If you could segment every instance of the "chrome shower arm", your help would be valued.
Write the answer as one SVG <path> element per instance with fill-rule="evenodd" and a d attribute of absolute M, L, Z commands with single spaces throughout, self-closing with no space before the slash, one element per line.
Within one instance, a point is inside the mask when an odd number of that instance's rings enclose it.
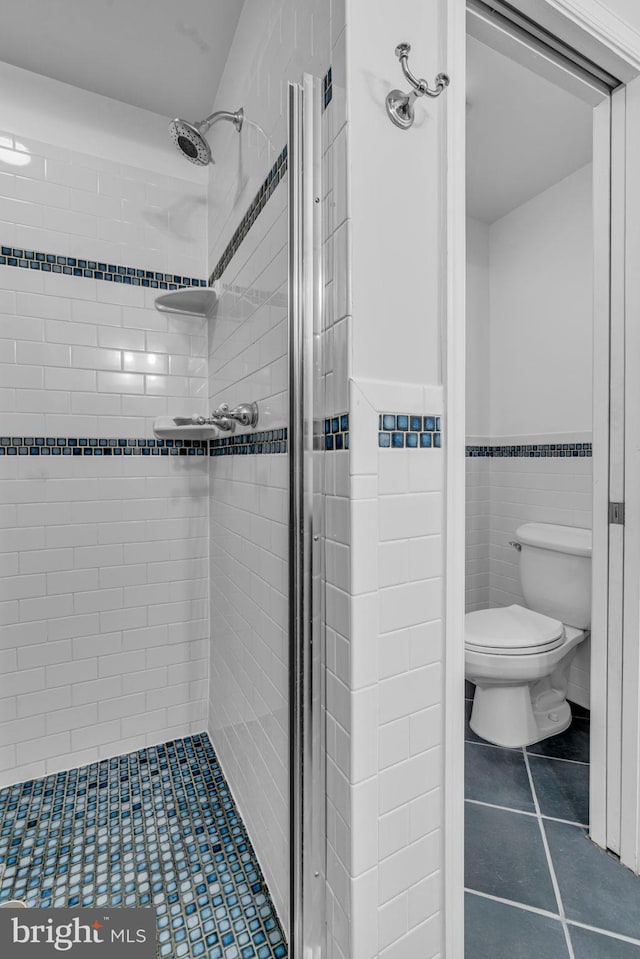
<path fill-rule="evenodd" d="M 234 112 L 221 110 L 215 112 L 196 125 L 203 135 L 217 122 L 221 120 L 228 120 L 232 122 L 236 128 L 238 132 L 241 130 L 244 118 L 244 112 L 242 108 Z"/>

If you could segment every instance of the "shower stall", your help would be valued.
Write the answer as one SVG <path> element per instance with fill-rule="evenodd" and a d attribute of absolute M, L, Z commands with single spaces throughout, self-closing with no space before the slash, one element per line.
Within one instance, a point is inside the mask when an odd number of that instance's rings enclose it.
<path fill-rule="evenodd" d="M 262 959 L 321 957 L 324 930 L 325 814 L 323 703 L 323 477 L 317 423 L 323 413 L 321 159 L 322 82 L 305 75 L 302 84 L 288 84 L 284 140 L 269 143 L 247 174 L 251 110 L 216 111 L 200 123 L 172 120 L 169 134 L 194 171 L 173 156 L 159 175 L 15 131 L 2 132 L 0 159 L 28 159 L 25 167 L 2 178 L 0 204 L 13 215 L 0 255 L 0 310 L 3 322 L 5 426 L 0 446 L 4 559 L 3 609 L 4 622 L 0 804 L 0 903 L 32 907 L 151 906 L 157 911 L 159 956 L 254 954 Z M 226 220 L 204 257 L 201 240 L 219 216 L 218 181 L 230 199 Z M 206 134 L 222 119 L 231 137 L 216 140 L 216 166 Z M 79 235 L 82 216 L 96 217 L 96 237 Z M 223 180 L 238 176 L 235 196 Z M 55 204 L 76 206 L 65 218 Z"/>

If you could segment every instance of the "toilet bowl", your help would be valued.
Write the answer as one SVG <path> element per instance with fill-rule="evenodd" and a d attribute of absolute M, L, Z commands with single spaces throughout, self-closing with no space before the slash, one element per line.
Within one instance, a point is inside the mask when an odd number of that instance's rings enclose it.
<path fill-rule="evenodd" d="M 587 530 L 546 524 L 524 524 L 516 532 L 521 553 L 520 572 L 524 596 L 533 609 L 518 605 L 474 611 L 465 616 L 465 675 L 476 686 L 470 726 L 477 735 L 494 744 L 510 747 L 522 747 L 562 732 L 571 723 L 571 710 L 566 698 L 570 666 L 578 646 L 589 634 L 590 606 L 591 532 Z"/>
<path fill-rule="evenodd" d="M 515 747 L 527 745 L 564 731 L 571 723 L 571 711 L 566 699 L 569 669 L 578 645 L 589 634 L 583 630 L 565 626 L 560 622 L 517 605 L 477 611 L 466 616 L 465 655 L 466 676 L 476 687 L 470 724 L 473 731 L 484 739 L 502 746 Z"/>

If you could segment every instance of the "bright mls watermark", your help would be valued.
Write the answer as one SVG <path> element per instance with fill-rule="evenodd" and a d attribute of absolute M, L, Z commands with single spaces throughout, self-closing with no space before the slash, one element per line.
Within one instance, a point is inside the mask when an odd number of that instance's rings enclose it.
<path fill-rule="evenodd" d="M 106 907 L 92 909 L 14 909 L 10 908 L 0 910 L 0 958 L 5 959 L 43 959 L 54 956 L 68 956 L 74 959 L 156 959 L 156 914 L 153 908 L 122 909 Z"/>

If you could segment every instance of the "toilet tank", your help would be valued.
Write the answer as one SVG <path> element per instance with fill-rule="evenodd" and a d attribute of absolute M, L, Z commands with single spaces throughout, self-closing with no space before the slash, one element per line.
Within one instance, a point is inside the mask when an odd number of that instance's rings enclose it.
<path fill-rule="evenodd" d="M 539 523 L 528 523 L 517 528 L 516 537 L 521 546 L 520 561 L 520 577 L 524 597 L 529 608 L 558 620 L 565 624 L 582 629 L 591 628 L 591 571 L 592 533 L 590 529 Z"/>

